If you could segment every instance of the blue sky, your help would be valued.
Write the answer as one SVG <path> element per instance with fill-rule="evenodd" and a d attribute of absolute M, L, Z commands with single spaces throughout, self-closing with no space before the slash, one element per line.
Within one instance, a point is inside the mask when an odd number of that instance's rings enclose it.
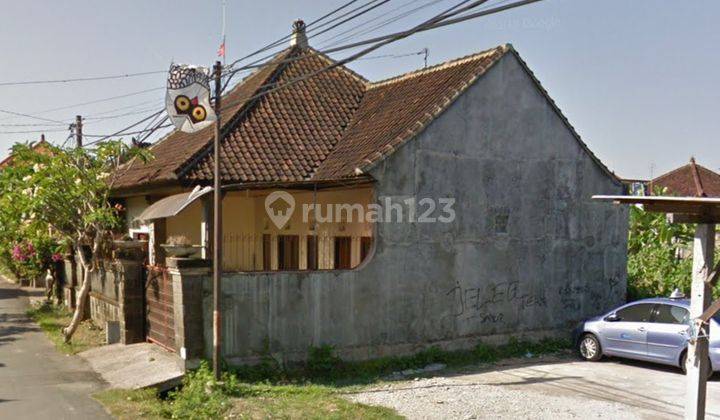
<path fill-rule="evenodd" d="M 709 169 L 720 170 L 720 155 L 715 147 L 720 129 L 720 84 L 718 80 L 720 34 L 715 18 L 720 15 L 720 3 L 711 1 L 675 2 L 664 0 L 547 0 L 516 10 L 421 34 L 376 51 L 373 56 L 389 54 L 401 55 L 429 48 L 431 64 L 510 42 L 515 46 L 592 150 L 612 169 L 624 177 L 650 177 L 651 170 L 656 175 L 687 162 L 692 154 Z M 171 61 L 211 65 L 219 43 L 220 1 L 62 1 L 38 0 L 25 2 L 3 1 L 0 22 L 0 82 L 65 78 L 164 70 Z M 76 114 L 106 116 L 159 108 L 164 96 L 163 90 L 47 113 L 41 111 L 164 86 L 163 73 L 129 79 L 40 86 L 0 86 L 3 102 L 0 109 L 38 115 L 63 122 L 72 120 Z M 269 0 L 265 1 L 227 0 L 227 52 L 229 61 L 285 35 L 296 17 L 309 21 L 342 4 L 345 0 Z M 383 78 L 423 66 L 421 56 L 361 60 L 350 67 L 371 79 Z M 141 119 L 144 113 L 107 120 L 86 122 L 85 133 L 106 134 Z M 16 141 L 35 140 L 39 133 L 5 134 L 9 131 L 35 130 L 39 127 L 0 125 L 0 157 Z M 387 32 L 406 28 L 434 12 L 454 4 L 454 0 L 445 0 L 381 30 Z M 407 4 L 404 11 L 430 0 L 392 0 L 377 12 L 391 17 L 390 9 Z M 46 127 L 48 140 L 62 143 L 68 135 L 61 126 Z M 26 124 L 39 122 L 0 114 L 0 124 Z M 329 34 L 311 40 L 311 45 L 322 48 Z"/>

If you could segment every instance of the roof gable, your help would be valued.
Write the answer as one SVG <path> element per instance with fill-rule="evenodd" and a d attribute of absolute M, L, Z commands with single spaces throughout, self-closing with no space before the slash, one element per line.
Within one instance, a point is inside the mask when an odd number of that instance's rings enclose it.
<path fill-rule="evenodd" d="M 720 197 L 720 174 L 717 173 L 697 164 L 693 158 L 689 163 L 657 177 L 650 182 L 651 191 L 655 187 L 667 188 L 669 193 L 681 196 L 691 197 L 695 196 L 700 197 Z"/>
<path fill-rule="evenodd" d="M 496 48 L 442 64 L 375 83 L 370 85 L 356 114 L 346 133 L 326 161 L 321 164 L 313 178 L 319 180 L 341 178 L 357 175 L 367 170 L 371 166 L 391 154 L 401 145 L 418 134 L 444 111 L 483 74 L 508 51 L 508 46 L 501 46 Z"/>

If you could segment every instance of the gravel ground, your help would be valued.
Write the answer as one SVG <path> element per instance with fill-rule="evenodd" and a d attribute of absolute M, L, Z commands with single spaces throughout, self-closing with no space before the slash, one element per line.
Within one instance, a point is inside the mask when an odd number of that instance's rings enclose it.
<path fill-rule="evenodd" d="M 356 402 L 393 408 L 409 419 L 511 419 L 566 419 L 573 418 L 618 419 L 681 419 L 684 413 L 686 379 L 678 368 L 616 359 L 605 360 L 598 363 L 583 362 L 571 357 L 540 358 L 511 360 L 495 366 L 481 366 L 460 372 L 439 371 L 434 373 L 436 377 L 414 378 L 410 375 L 406 380 L 388 382 L 354 393 L 348 393 L 346 397 Z M 707 419 L 720 419 L 720 378 L 708 383 Z"/>
<path fill-rule="evenodd" d="M 504 419 L 532 418 L 537 419 L 594 418 L 607 419 L 634 419 L 640 417 L 628 412 L 626 407 L 618 403 L 591 400 L 582 397 L 556 396 L 538 392 L 509 389 L 501 386 L 473 383 L 460 379 L 439 377 L 440 378 L 425 379 L 393 385 L 351 396 L 351 400 L 371 405 L 378 405 L 394 408 L 402 415 L 410 419 L 483 419 L 487 418 Z"/>

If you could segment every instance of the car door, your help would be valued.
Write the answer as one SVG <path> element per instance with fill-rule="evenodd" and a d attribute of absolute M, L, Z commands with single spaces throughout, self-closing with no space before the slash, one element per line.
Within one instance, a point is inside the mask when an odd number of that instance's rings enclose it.
<path fill-rule="evenodd" d="M 617 310 L 614 315 L 606 318 L 603 327 L 603 350 L 604 354 L 621 356 L 630 358 L 643 359 L 647 359 L 647 332 L 651 317 L 654 304 L 650 303 L 639 303 L 625 306 Z"/>
<path fill-rule="evenodd" d="M 658 362 L 673 365 L 677 364 L 681 353 L 687 344 L 690 315 L 687 309 L 681 306 L 669 304 L 657 304 L 653 310 L 653 315 L 647 333 L 648 357 Z"/>

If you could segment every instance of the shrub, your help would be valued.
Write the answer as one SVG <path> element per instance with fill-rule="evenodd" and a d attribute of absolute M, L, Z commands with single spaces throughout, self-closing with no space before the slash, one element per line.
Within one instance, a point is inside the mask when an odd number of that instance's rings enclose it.
<path fill-rule="evenodd" d="M 237 380 L 236 376 L 229 373 L 224 373 L 221 382 L 216 381 L 214 375 L 207 362 L 203 361 L 197 370 L 187 373 L 183 381 L 182 387 L 177 391 L 170 392 L 168 396 L 170 400 L 169 412 L 165 414 L 173 418 L 192 419 L 218 418 L 229 406 L 229 396 L 237 396 L 242 394 L 242 389 Z"/>
<path fill-rule="evenodd" d="M 318 378 L 331 378 L 336 377 L 339 373 L 338 371 L 343 361 L 335 355 L 334 347 L 330 345 L 321 345 L 323 346 L 310 348 L 307 364 L 307 372 L 309 377 Z"/>
<path fill-rule="evenodd" d="M 668 296 L 676 287 L 689 295 L 692 271 L 692 260 L 688 258 L 680 258 L 679 254 L 690 247 L 694 226 L 685 224 L 669 224 L 664 213 L 652 213 L 636 207 L 630 207 L 630 224 L 628 240 L 628 300 L 636 300 L 641 298 L 659 296 Z M 664 191 L 658 191 L 659 195 Z"/>

